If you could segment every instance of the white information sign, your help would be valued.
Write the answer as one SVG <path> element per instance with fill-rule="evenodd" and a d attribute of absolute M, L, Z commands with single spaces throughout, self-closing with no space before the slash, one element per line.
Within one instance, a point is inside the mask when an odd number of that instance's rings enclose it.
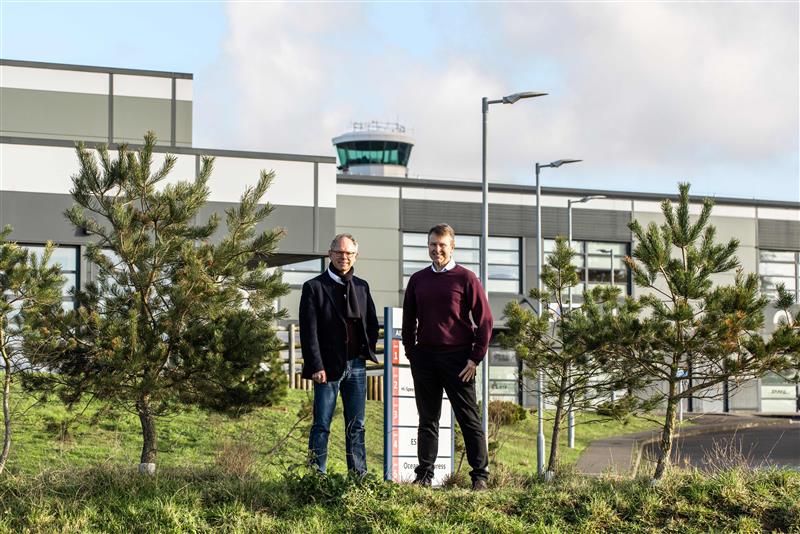
<path fill-rule="evenodd" d="M 417 429 L 419 418 L 416 406 L 414 384 L 409 362 L 405 355 L 401 339 L 402 319 L 402 308 L 385 308 L 385 341 L 384 368 L 386 389 L 385 394 L 385 414 L 384 475 L 385 479 L 401 482 L 413 480 L 416 475 L 414 471 L 418 464 L 417 449 Z M 435 465 L 433 485 L 440 485 L 452 471 L 454 450 L 453 417 L 449 400 L 444 394 L 439 425 L 439 437 L 437 459 Z"/>

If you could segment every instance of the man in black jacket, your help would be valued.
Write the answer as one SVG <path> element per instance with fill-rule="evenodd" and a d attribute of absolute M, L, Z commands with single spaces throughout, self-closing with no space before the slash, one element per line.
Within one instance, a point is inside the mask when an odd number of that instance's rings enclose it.
<path fill-rule="evenodd" d="M 346 453 L 348 469 L 362 475 L 366 473 L 365 425 L 366 375 L 365 358 L 376 362 L 375 349 L 378 336 L 378 324 L 375 307 L 367 282 L 354 276 L 353 266 L 358 258 L 358 244 L 351 234 L 339 234 L 333 239 L 329 252 L 330 264 L 327 270 L 304 284 L 300 304 L 300 336 L 304 362 L 303 377 L 314 381 L 313 421 L 309 438 L 310 462 L 322 472 L 326 472 L 328 436 L 338 394 L 342 396 L 346 434 Z"/>

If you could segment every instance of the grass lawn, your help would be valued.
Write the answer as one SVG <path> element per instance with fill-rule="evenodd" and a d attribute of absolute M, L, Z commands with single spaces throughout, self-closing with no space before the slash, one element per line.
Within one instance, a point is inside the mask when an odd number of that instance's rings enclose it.
<path fill-rule="evenodd" d="M 69 413 L 56 401 L 34 404 L 16 418 L 13 446 L 7 472 L 0 476 L 0 532 L 122 532 L 296 532 L 304 534 L 338 532 L 571 532 L 800 532 L 800 472 L 732 470 L 709 476 L 689 471 L 673 471 L 656 487 L 646 478 L 623 480 L 583 477 L 567 471 L 548 484 L 531 475 L 535 469 L 535 417 L 501 429 L 498 459 L 487 493 L 470 493 L 463 473 L 448 489 L 430 489 L 382 482 L 382 402 L 367 401 L 367 451 L 371 476 L 361 481 L 345 477 L 342 415 L 337 414 L 331 436 L 330 476 L 318 476 L 303 468 L 310 418 L 297 418 L 311 393 L 291 391 L 281 406 L 261 409 L 237 419 L 188 409 L 158 421 L 159 470 L 155 478 L 136 475 L 140 445 L 138 417 L 130 413 L 101 411 L 96 404 Z M 563 449 L 563 463 L 570 464 L 593 438 L 654 428 L 654 423 L 636 419 L 628 423 L 588 423 L 577 426 L 576 450 Z"/>
<path fill-rule="evenodd" d="M 280 406 L 263 408 L 236 419 L 189 408 L 158 420 L 159 467 L 213 466 L 220 455 L 250 455 L 256 469 L 265 473 L 303 463 L 306 451 L 310 417 L 298 422 L 301 406 L 311 401 L 312 392 L 291 390 Z M 138 416 L 124 411 L 102 411 L 98 403 L 68 411 L 56 400 L 35 404 L 15 419 L 12 450 L 7 469 L 13 472 L 33 474 L 57 465 L 83 467 L 101 463 L 120 465 L 137 465 L 141 446 Z M 519 474 L 532 474 L 535 470 L 536 417 L 529 415 L 525 421 L 501 427 L 498 439 L 497 462 Z M 584 422 L 594 418 L 578 416 L 576 430 L 576 447 L 570 450 L 566 445 L 566 427 L 562 433 L 561 460 L 563 464 L 573 464 L 588 443 L 597 438 L 655 428 L 655 423 L 634 417 L 625 424 L 616 421 Z M 367 401 L 367 459 L 370 472 L 382 477 L 383 461 L 383 402 Z M 330 437 L 329 466 L 333 471 L 345 472 L 343 419 L 338 405 Z M 552 423 L 546 422 L 546 437 L 551 432 Z"/>

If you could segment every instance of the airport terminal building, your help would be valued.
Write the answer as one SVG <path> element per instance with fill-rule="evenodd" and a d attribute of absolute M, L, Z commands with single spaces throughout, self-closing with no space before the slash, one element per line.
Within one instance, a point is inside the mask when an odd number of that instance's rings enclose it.
<path fill-rule="evenodd" d="M 276 208 L 266 223 L 287 229 L 272 264 L 282 270 L 293 291 L 279 303 L 296 320 L 301 283 L 323 270 L 330 239 L 339 231 L 355 234 L 361 249 L 356 273 L 369 281 L 378 310 L 401 305 L 404 286 L 410 274 L 427 265 L 426 232 L 434 223 L 449 222 L 457 232 L 456 261 L 480 274 L 481 184 L 473 181 L 435 180 L 408 177 L 407 168 L 414 142 L 399 125 L 363 123 L 333 140 L 337 156 L 235 151 L 192 146 L 192 74 L 0 60 L 0 226 L 12 225 L 11 238 L 35 249 L 51 239 L 59 245 L 55 256 L 71 286 L 83 286 L 94 274 L 81 253 L 86 240 L 62 215 L 71 204 L 70 177 L 78 168 L 73 141 L 84 140 L 89 147 L 99 144 L 140 143 L 145 131 L 154 130 L 159 138 L 158 153 L 178 156 L 172 180 L 194 178 L 203 155 L 216 157 L 206 215 L 235 203 L 247 185 L 255 183 L 262 168 L 278 174 L 266 197 Z M 667 195 L 565 188 L 542 188 L 541 204 L 544 253 L 551 249 L 556 235 L 567 235 L 568 204 L 572 205 L 573 239 L 584 284 L 576 289 L 576 302 L 582 289 L 612 282 L 634 297 L 638 293 L 621 258 L 632 250 L 632 237 L 627 225 L 633 218 L 644 224 L 661 221 L 659 202 Z M 776 283 L 783 283 L 797 295 L 800 290 L 800 199 L 782 201 L 717 198 L 712 218 L 720 240 L 737 237 L 741 244 L 737 255 L 746 271 L 759 273 L 764 293 L 773 296 Z M 535 283 L 537 267 L 537 218 L 535 187 L 491 183 L 489 197 L 488 290 L 497 330 L 503 328 L 502 309 L 507 301 L 522 298 Z M 775 374 L 748 383 L 717 400 L 692 399 L 690 411 L 794 412 L 798 410 L 796 385 Z M 518 362 L 510 352 L 493 347 L 490 352 L 491 397 L 533 402 L 517 380 Z M 769 307 L 764 331 L 774 328 L 777 313 Z M 733 273 L 716 278 L 721 284 L 732 281 Z M 595 195 L 606 197 L 583 203 L 575 201 Z M 65 292 L 64 306 L 73 306 L 72 298 Z"/>

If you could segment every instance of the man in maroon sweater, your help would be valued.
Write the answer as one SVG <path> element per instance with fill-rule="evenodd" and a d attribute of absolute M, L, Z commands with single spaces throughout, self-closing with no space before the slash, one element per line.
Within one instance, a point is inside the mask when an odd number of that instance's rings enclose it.
<path fill-rule="evenodd" d="M 439 224 L 430 229 L 428 236 L 428 251 L 433 265 L 412 275 L 407 285 L 403 306 L 402 339 L 411 367 L 419 416 L 418 438 L 417 443 L 419 464 L 415 470 L 416 476 L 415 483 L 431 485 L 438 448 L 438 433 L 443 391 L 448 395 L 456 418 L 462 430 L 474 490 L 485 490 L 488 476 L 488 456 L 485 438 L 478 409 L 474 381 L 477 364 L 484 358 L 491 335 L 493 320 L 484 289 L 473 272 L 455 263 L 452 257 L 455 246 L 454 230 L 448 224 Z"/>

